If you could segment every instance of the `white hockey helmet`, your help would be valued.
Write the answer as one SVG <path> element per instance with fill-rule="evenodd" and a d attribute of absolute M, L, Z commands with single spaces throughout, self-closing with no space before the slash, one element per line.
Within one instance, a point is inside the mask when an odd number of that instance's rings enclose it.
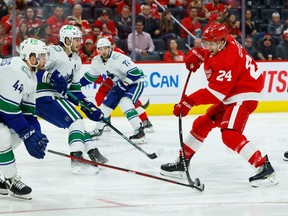
<path fill-rule="evenodd" d="M 82 33 L 80 29 L 78 27 L 70 25 L 65 25 L 63 26 L 62 26 L 59 32 L 60 42 L 63 42 L 61 43 L 65 44 L 65 39 L 67 36 L 72 43 L 73 39 L 74 38 L 82 38 Z"/>
<path fill-rule="evenodd" d="M 40 40 L 33 38 L 28 38 L 21 42 L 20 47 L 20 58 L 26 61 L 33 67 L 37 67 L 39 63 L 41 53 L 42 54 L 46 54 L 47 52 L 47 47 L 45 43 Z M 29 58 L 31 54 L 35 54 L 38 61 L 39 62 L 35 65 L 31 64 L 31 63 L 29 60 Z"/>
<path fill-rule="evenodd" d="M 111 49 L 111 42 L 105 37 L 101 38 L 97 41 L 97 49 L 101 48 L 102 47 L 110 47 Z"/>

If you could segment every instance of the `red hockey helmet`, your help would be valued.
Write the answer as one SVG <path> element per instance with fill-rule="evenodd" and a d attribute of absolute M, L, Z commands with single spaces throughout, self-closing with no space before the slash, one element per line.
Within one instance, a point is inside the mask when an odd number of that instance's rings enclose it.
<path fill-rule="evenodd" d="M 202 36 L 203 41 L 216 42 L 221 41 L 223 38 L 226 42 L 228 34 L 227 28 L 223 24 L 216 22 L 211 22 L 204 28 Z"/>

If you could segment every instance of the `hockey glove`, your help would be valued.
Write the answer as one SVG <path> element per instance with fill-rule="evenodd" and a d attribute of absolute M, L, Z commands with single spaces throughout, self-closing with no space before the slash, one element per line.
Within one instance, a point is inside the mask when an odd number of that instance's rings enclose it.
<path fill-rule="evenodd" d="M 113 86 L 113 81 L 109 78 L 107 78 L 101 85 L 98 90 L 95 96 L 96 103 L 99 107 L 101 105 L 104 99 L 107 94 L 111 89 Z"/>
<path fill-rule="evenodd" d="M 200 48 L 194 48 L 188 52 L 186 56 L 186 62 L 185 60 L 186 68 L 190 71 L 196 72 L 199 67 L 200 67 L 204 60 L 204 50 Z"/>
<path fill-rule="evenodd" d="M 43 159 L 45 155 L 45 150 L 47 146 L 48 141 L 49 142 L 46 136 L 39 131 L 35 130 L 36 129 L 32 126 L 30 126 L 30 127 L 20 132 L 19 131 L 19 136 L 23 141 L 27 150 L 30 155 L 38 159 Z"/>
<path fill-rule="evenodd" d="M 115 109 L 116 108 L 118 104 L 128 87 L 128 84 L 124 83 L 121 81 L 119 81 L 109 92 L 107 95 L 107 96 L 103 103 L 107 106 L 111 108 L 111 109 Z"/>
<path fill-rule="evenodd" d="M 62 76 L 58 70 L 55 70 L 52 74 L 50 78 L 50 83 L 52 84 L 52 88 L 63 95 L 65 95 L 67 91 L 67 83 L 64 77 Z"/>
<path fill-rule="evenodd" d="M 88 118 L 93 121 L 99 121 L 103 120 L 104 115 L 100 109 L 96 107 L 93 103 L 88 101 L 85 99 L 83 99 L 82 102 L 85 103 L 86 108 L 83 106 L 81 106 L 81 110 L 85 113 Z"/>
<path fill-rule="evenodd" d="M 174 107 L 173 114 L 178 117 L 180 116 L 180 113 L 182 117 L 186 116 L 189 112 L 190 110 L 194 105 L 193 101 L 190 100 L 192 99 L 190 99 L 185 95 L 184 95 L 179 103 L 174 105 Z"/>

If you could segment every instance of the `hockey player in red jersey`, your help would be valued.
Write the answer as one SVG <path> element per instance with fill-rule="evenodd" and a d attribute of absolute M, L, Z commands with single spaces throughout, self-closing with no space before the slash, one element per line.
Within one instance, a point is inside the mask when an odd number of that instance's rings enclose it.
<path fill-rule="evenodd" d="M 183 117 L 187 115 L 192 107 L 204 104 L 213 104 L 204 115 L 197 117 L 193 123 L 191 131 L 184 141 L 185 164 L 189 167 L 190 160 L 200 147 L 211 130 L 216 127 L 220 128 L 223 143 L 229 148 L 241 155 L 247 161 L 253 166 L 258 169 L 257 174 L 249 178 L 249 182 L 254 187 L 278 184 L 275 178 L 276 175 L 273 168 L 270 163 L 267 156 L 262 156 L 260 151 L 243 135 L 243 131 L 247 122 L 249 115 L 256 109 L 260 94 L 263 88 L 264 82 L 261 71 L 258 71 L 257 65 L 254 60 L 233 37 L 229 35 L 225 26 L 219 23 L 214 22 L 209 24 L 204 28 L 202 42 L 203 49 L 199 48 L 192 49 L 187 55 L 186 62 L 187 69 L 195 72 L 204 61 L 204 69 L 208 82 L 208 86 L 189 95 L 184 95 L 179 103 L 174 106 L 174 115 Z M 161 174 L 170 176 L 179 177 L 185 176 L 185 168 L 181 150 L 180 155 L 174 163 L 169 163 L 161 165 Z"/>

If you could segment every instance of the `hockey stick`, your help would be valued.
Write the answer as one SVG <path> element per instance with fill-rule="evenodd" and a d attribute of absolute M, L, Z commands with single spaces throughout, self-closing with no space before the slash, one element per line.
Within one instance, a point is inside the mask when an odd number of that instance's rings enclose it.
<path fill-rule="evenodd" d="M 150 154 L 145 151 L 135 143 L 133 142 L 126 136 L 116 128 L 109 122 L 104 119 L 102 121 L 118 134 L 132 145 L 137 149 L 143 153 L 148 157 L 151 159 L 154 159 L 158 157 L 156 153 L 155 152 Z M 67 95 L 71 97 L 72 99 L 76 101 L 82 106 L 89 111 L 93 111 L 88 107 L 87 107 L 85 103 L 83 101 L 79 100 L 78 99 L 78 98 L 69 91 L 67 91 Z M 158 154 L 160 154 L 159 152 Z"/>
<path fill-rule="evenodd" d="M 197 190 L 201 191 L 205 190 L 200 186 L 198 186 L 194 184 L 186 184 L 179 182 L 163 178 L 145 173 L 139 172 L 140 171 L 131 170 L 123 168 L 101 163 L 95 162 L 81 158 L 74 157 L 63 153 L 48 149 L 46 149 L 46 152 L 65 157 L 75 160 L 92 165 L 102 166 L 108 168 L 117 170 L 125 172 L 142 176 L 149 178 L 155 179 L 160 181 L 164 181 L 170 183 L 197 189 Z"/>
<path fill-rule="evenodd" d="M 182 117 L 181 112 L 178 119 L 179 127 L 179 136 L 181 149 L 182 155 L 182 161 L 184 165 L 184 169 L 188 180 L 189 184 L 195 184 L 191 178 L 189 172 L 188 168 L 188 164 L 186 162 L 185 157 L 185 153 L 183 139 L 182 121 Z M 181 98 L 182 98 L 186 91 L 190 77 L 192 73 L 192 70 L 189 70 L 189 73 L 186 80 L 183 90 Z M 204 184 L 202 184 L 203 189 L 204 191 Z"/>
<path fill-rule="evenodd" d="M 150 104 L 149 98 L 146 103 L 143 105 L 144 104 L 140 104 L 142 103 L 137 101 L 139 100 L 136 101 L 136 105 L 137 105 L 143 108 L 144 109 L 146 109 Z M 107 87 L 111 88 L 112 87 L 108 84 L 104 82 L 105 83 L 101 84 Z"/>
<path fill-rule="evenodd" d="M 144 105 L 136 102 L 136 104 L 144 109 L 148 109 L 147 108 L 150 104 L 149 98 L 146 103 Z"/>

